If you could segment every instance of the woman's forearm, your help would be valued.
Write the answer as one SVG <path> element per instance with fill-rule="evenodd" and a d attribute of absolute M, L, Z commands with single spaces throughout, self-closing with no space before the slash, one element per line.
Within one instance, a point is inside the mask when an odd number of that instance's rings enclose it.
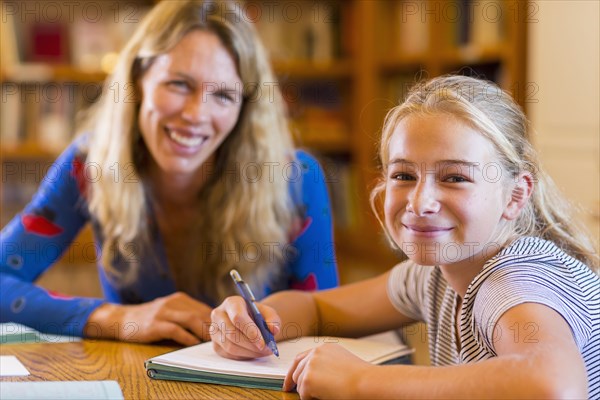
<path fill-rule="evenodd" d="M 92 338 L 101 339 L 123 340 L 121 337 L 119 327 L 120 326 L 123 313 L 122 306 L 109 303 L 105 303 L 94 310 L 90 315 L 84 327 L 84 336 Z"/>

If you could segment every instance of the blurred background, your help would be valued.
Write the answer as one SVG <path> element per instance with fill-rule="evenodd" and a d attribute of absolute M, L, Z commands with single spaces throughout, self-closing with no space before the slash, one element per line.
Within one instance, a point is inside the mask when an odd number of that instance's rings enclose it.
<path fill-rule="evenodd" d="M 544 1 L 482 0 L 396 1 L 354 0 L 341 1 L 261 0 L 235 3 L 245 17 L 255 24 L 269 52 L 287 103 L 291 124 L 298 145 L 319 156 L 326 173 L 334 210 L 336 248 L 343 283 L 372 276 L 390 268 L 397 262 L 368 206 L 368 193 L 377 172 L 376 143 L 386 111 L 399 102 L 409 86 L 419 79 L 452 72 L 488 78 L 510 91 L 525 110 L 535 129 L 532 139 L 541 154 L 542 164 L 577 207 L 578 216 L 598 242 L 600 233 L 600 128 L 599 1 Z M 73 137 L 77 113 L 98 99 L 104 78 L 110 73 L 120 49 L 154 1 L 2 1 L 0 82 L 1 86 L 1 223 L 3 227 L 28 202 L 52 162 Z M 95 269 L 96 258 L 91 233 L 87 228 L 59 263 L 41 278 L 41 285 L 70 294 L 100 296 Z M 112 94 L 119 96 L 118 88 L 110 88 Z"/>

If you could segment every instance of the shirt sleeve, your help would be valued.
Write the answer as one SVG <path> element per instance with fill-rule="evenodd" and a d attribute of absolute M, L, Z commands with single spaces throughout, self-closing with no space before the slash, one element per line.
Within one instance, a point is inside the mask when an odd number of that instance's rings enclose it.
<path fill-rule="evenodd" d="M 300 290 L 320 290 L 335 287 L 339 284 L 333 232 L 330 201 L 327 190 L 325 177 L 319 163 L 311 156 L 304 152 L 297 152 L 297 160 L 302 171 L 302 179 L 297 182 L 300 186 L 296 185 L 292 182 L 292 197 L 302 197 L 294 200 L 301 208 L 301 216 L 298 227 L 294 233 L 291 241 L 296 253 L 290 266 L 291 276 L 290 288 Z"/>
<path fill-rule="evenodd" d="M 99 299 L 67 297 L 51 293 L 32 283 L 55 262 L 56 262 L 73 241 L 80 230 L 88 220 L 87 211 L 83 208 L 84 200 L 81 194 L 85 186 L 83 175 L 83 162 L 78 153 L 78 146 L 75 142 L 50 166 L 31 202 L 3 228 L 0 237 L 0 283 L 2 290 L 0 297 L 0 322 L 17 322 L 31 327 L 42 332 L 82 336 L 84 324 L 92 311 L 103 302 Z"/>
<path fill-rule="evenodd" d="M 426 289 L 430 274 L 433 269 L 432 267 L 422 267 L 409 260 L 395 266 L 392 270 L 389 277 L 387 290 L 389 299 L 394 307 L 402 314 L 416 321 L 425 321 L 426 309 Z"/>
<path fill-rule="evenodd" d="M 598 309 L 598 295 L 594 300 L 586 299 L 582 294 L 586 290 L 575 280 L 561 267 L 559 263 L 528 261 L 503 266 L 496 269 L 482 284 L 474 303 L 473 313 L 486 345 L 495 353 L 494 339 L 493 335 L 495 326 L 502 315 L 510 309 L 520 304 L 527 303 L 536 303 L 545 305 L 559 313 L 568 324 L 573 334 L 574 339 L 579 349 L 583 349 L 591 339 L 594 315 L 591 310 Z"/>

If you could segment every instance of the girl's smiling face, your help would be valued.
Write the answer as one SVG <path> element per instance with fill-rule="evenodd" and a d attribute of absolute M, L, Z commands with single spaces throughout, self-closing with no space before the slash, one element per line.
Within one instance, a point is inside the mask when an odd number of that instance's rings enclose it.
<path fill-rule="evenodd" d="M 387 170 L 384 209 L 386 226 L 393 240 L 415 262 L 422 265 L 467 265 L 482 264 L 496 253 L 504 243 L 497 242 L 500 224 L 506 217 L 505 213 L 511 198 L 510 181 L 502 167 L 492 143 L 480 133 L 451 115 L 439 113 L 431 115 L 412 115 L 402 120 L 395 129 L 389 144 L 389 160 Z"/>

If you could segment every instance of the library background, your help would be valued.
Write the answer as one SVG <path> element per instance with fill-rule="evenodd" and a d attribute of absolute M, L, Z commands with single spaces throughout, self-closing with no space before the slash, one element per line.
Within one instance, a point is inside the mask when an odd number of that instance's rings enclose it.
<path fill-rule="evenodd" d="M 419 79 L 452 72 L 485 77 L 508 89 L 527 111 L 527 98 L 536 91 L 526 80 L 526 40 L 528 20 L 535 8 L 527 1 L 497 0 L 384 1 L 372 0 L 327 1 L 261 0 L 236 3 L 256 26 L 269 52 L 289 109 L 290 122 L 298 145 L 319 157 L 327 175 L 334 215 L 336 248 L 343 283 L 374 275 L 390 268 L 398 259 L 387 243 L 369 207 L 368 194 L 377 170 L 375 145 L 386 112 L 401 99 L 410 85 Z M 0 73 L 2 100 L 0 133 L 2 178 L 0 223 L 3 227 L 29 200 L 54 159 L 73 137 L 77 113 L 96 100 L 119 50 L 144 14 L 157 1 L 76 1 L 2 1 L 2 57 Z M 95 272 L 95 255 L 91 231 L 86 229 L 60 262 L 41 278 L 41 285 L 75 295 L 101 295 Z"/>

